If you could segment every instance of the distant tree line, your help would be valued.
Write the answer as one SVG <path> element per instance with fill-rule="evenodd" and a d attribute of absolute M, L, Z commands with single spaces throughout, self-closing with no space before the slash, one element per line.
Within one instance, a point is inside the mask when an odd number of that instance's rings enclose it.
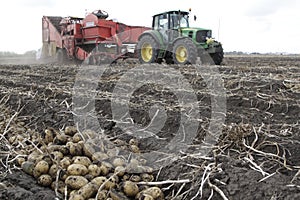
<path fill-rule="evenodd" d="M 30 50 L 32 51 L 28 51 L 23 54 L 19 54 L 14 52 L 8 51 L 0 51 L 0 57 L 28 57 L 35 56 L 36 54 L 36 50 Z"/>

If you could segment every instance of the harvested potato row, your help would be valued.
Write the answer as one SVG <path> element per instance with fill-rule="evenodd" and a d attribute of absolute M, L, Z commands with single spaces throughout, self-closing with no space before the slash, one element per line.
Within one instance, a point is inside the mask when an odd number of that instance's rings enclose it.
<path fill-rule="evenodd" d="M 164 195 L 159 187 L 138 186 L 138 182 L 147 182 L 154 181 L 153 169 L 147 165 L 147 160 L 132 157 L 128 158 L 118 152 L 124 150 L 139 154 L 138 141 L 132 138 L 128 143 L 119 139 L 110 144 L 99 147 L 92 143 L 84 141 L 84 136 L 88 135 L 90 138 L 98 134 L 90 130 L 79 132 L 75 127 L 67 126 L 62 133 L 53 129 L 46 129 L 44 133 L 44 142 L 39 151 L 35 149 L 25 158 L 16 160 L 25 172 L 35 177 L 37 181 L 37 183 L 45 187 L 50 187 L 64 196 L 66 190 L 69 200 L 80 200 L 95 199 L 100 200 L 104 199 L 123 200 L 129 199 L 158 200 L 164 199 Z"/>

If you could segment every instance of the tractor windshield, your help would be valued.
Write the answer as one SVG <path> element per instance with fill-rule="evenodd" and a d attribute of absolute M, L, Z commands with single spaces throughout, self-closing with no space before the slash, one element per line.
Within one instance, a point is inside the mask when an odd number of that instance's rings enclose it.
<path fill-rule="evenodd" d="M 176 13 L 170 15 L 170 28 L 173 29 L 178 29 L 180 27 L 189 27 L 188 19 L 188 15 L 176 14 L 178 13 L 174 14 Z"/>

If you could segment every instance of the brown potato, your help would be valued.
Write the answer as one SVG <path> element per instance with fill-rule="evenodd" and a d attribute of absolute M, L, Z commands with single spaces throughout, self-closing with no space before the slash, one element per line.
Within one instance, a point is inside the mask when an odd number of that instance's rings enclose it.
<path fill-rule="evenodd" d="M 63 153 L 59 151 L 53 151 L 51 154 L 51 155 L 55 161 L 59 161 L 63 159 L 64 157 Z"/>
<path fill-rule="evenodd" d="M 138 140 L 136 139 L 130 139 L 129 141 L 129 145 L 134 145 L 138 146 Z"/>
<path fill-rule="evenodd" d="M 92 164 L 88 166 L 89 175 L 90 175 L 94 177 L 96 177 L 100 175 L 101 173 L 101 169 L 98 165 Z"/>
<path fill-rule="evenodd" d="M 58 145 L 52 144 L 50 146 L 49 144 L 47 148 L 49 152 L 59 151 L 60 152 L 64 155 L 68 155 L 69 153 L 69 151 L 67 147 L 62 145 Z"/>
<path fill-rule="evenodd" d="M 141 177 L 142 181 L 146 182 L 150 182 L 154 180 L 154 176 L 150 174 L 144 173 L 140 175 L 142 176 Z"/>
<path fill-rule="evenodd" d="M 107 181 L 107 178 L 103 176 L 100 176 L 95 178 L 90 182 L 94 183 L 99 187 L 105 182 Z"/>
<path fill-rule="evenodd" d="M 64 134 L 57 134 L 55 138 L 53 140 L 53 144 L 61 145 L 65 145 L 68 141 L 69 136 L 68 136 Z"/>
<path fill-rule="evenodd" d="M 49 168 L 49 172 L 48 172 L 51 177 L 54 178 L 57 176 L 57 172 L 59 168 L 58 167 L 56 164 L 54 164 Z"/>
<path fill-rule="evenodd" d="M 77 143 L 81 141 L 83 141 L 83 139 L 80 133 L 77 133 L 73 135 L 72 140 L 73 143 Z"/>
<path fill-rule="evenodd" d="M 117 166 L 114 171 L 115 174 L 120 177 L 124 176 L 126 169 L 125 167 L 121 166 Z"/>
<path fill-rule="evenodd" d="M 103 161 L 108 159 L 109 157 L 106 153 L 102 152 L 96 152 L 92 154 L 92 160 L 95 162 Z"/>
<path fill-rule="evenodd" d="M 123 191 L 127 196 L 132 197 L 136 196 L 139 192 L 139 188 L 137 184 L 131 181 L 125 181 L 123 185 Z"/>
<path fill-rule="evenodd" d="M 117 192 L 116 190 L 112 189 L 109 191 L 109 195 L 112 199 L 113 200 L 127 200 L 129 199 L 125 196 L 126 195 L 121 192 Z"/>
<path fill-rule="evenodd" d="M 52 142 L 53 142 L 54 137 L 55 137 L 54 133 L 49 129 L 45 129 L 44 132 L 45 133 L 44 140 L 45 143 L 48 144 Z"/>
<path fill-rule="evenodd" d="M 65 134 L 69 136 L 73 136 L 76 132 L 77 134 L 77 128 L 74 126 L 66 126 L 64 132 Z"/>
<path fill-rule="evenodd" d="M 70 189 L 74 189 L 77 190 L 79 189 L 88 183 L 88 180 L 82 176 L 75 176 L 71 175 L 66 178 L 65 183 Z"/>
<path fill-rule="evenodd" d="M 71 195 L 69 199 L 70 200 L 85 200 L 85 199 L 82 195 L 76 194 L 72 195 Z"/>
<path fill-rule="evenodd" d="M 72 159 L 74 164 L 81 164 L 87 167 L 93 163 L 91 161 L 88 157 L 84 156 L 77 156 Z"/>
<path fill-rule="evenodd" d="M 46 187 L 50 186 L 52 182 L 52 178 L 51 176 L 47 174 L 45 174 L 41 175 L 38 179 L 38 184 L 39 184 Z"/>
<path fill-rule="evenodd" d="M 114 167 L 121 166 L 125 166 L 126 162 L 125 159 L 117 157 L 117 158 L 114 159 L 112 163 Z"/>
<path fill-rule="evenodd" d="M 81 164 L 70 164 L 72 165 L 68 166 L 67 171 L 69 175 L 79 175 L 83 176 L 87 174 L 88 172 L 88 171 L 87 167 Z"/>
<path fill-rule="evenodd" d="M 55 182 L 57 181 L 53 181 L 51 185 L 52 190 L 56 190 L 56 187 L 57 189 L 60 193 L 64 194 L 65 187 L 65 183 L 64 182 L 60 180 L 61 181 Z"/>
<path fill-rule="evenodd" d="M 93 196 L 97 193 L 98 187 L 95 183 L 89 182 L 91 183 L 89 183 L 85 185 L 81 188 L 79 189 L 77 193 L 82 196 L 85 198 L 83 199 L 87 199 Z"/>
<path fill-rule="evenodd" d="M 160 188 L 156 187 L 151 187 L 149 188 L 148 188 L 142 191 L 143 194 L 147 194 L 151 196 L 155 199 L 159 200 L 163 200 L 164 199 L 164 195 Z"/>
<path fill-rule="evenodd" d="M 108 195 L 108 191 L 106 190 L 102 190 L 98 191 L 98 192 L 96 196 L 97 197 L 96 200 L 106 200 Z"/>
<path fill-rule="evenodd" d="M 92 155 L 96 152 L 94 146 L 91 144 L 86 142 L 86 143 L 83 144 L 83 154 L 86 156 L 90 158 L 92 158 Z"/>
<path fill-rule="evenodd" d="M 72 161 L 70 157 L 64 157 L 60 162 L 60 167 L 63 169 L 67 169 L 70 164 L 71 166 Z"/>
<path fill-rule="evenodd" d="M 81 156 L 83 153 L 82 145 L 81 145 L 78 143 L 68 142 L 66 145 L 66 146 L 69 150 L 70 155 L 75 156 Z"/>
<path fill-rule="evenodd" d="M 35 166 L 33 171 L 33 175 L 36 179 L 37 178 L 43 174 L 47 174 L 49 170 L 49 165 L 46 161 L 42 160 L 43 161 L 39 161 Z"/>

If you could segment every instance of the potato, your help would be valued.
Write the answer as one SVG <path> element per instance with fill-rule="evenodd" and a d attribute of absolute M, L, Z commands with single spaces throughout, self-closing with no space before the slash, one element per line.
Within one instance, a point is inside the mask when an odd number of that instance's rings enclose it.
<path fill-rule="evenodd" d="M 69 153 L 69 151 L 67 147 L 66 146 L 51 144 L 50 146 L 49 144 L 47 148 L 49 152 L 59 151 L 60 152 L 64 155 L 68 155 Z"/>
<path fill-rule="evenodd" d="M 88 157 L 84 156 L 77 156 L 72 159 L 74 164 L 81 164 L 87 167 L 93 163 L 91 161 Z"/>
<path fill-rule="evenodd" d="M 154 200 L 154 199 L 151 195 L 147 194 L 139 193 L 136 198 L 136 199 L 141 200 Z"/>
<path fill-rule="evenodd" d="M 81 188 L 79 189 L 77 193 L 82 196 L 85 198 L 83 199 L 87 199 L 93 196 L 97 193 L 98 187 L 95 183 L 89 182 L 91 183 L 89 183 L 85 185 Z"/>
<path fill-rule="evenodd" d="M 87 174 L 88 172 L 88 171 L 87 167 L 81 164 L 70 164 L 72 165 L 68 166 L 67 171 L 69 175 L 81 175 L 83 176 Z"/>
<path fill-rule="evenodd" d="M 60 162 L 60 167 L 64 169 L 67 169 L 70 164 L 71 166 L 72 161 L 70 157 L 64 157 Z"/>
<path fill-rule="evenodd" d="M 112 163 L 114 167 L 121 166 L 125 166 L 126 162 L 125 159 L 121 158 L 115 158 Z"/>
<path fill-rule="evenodd" d="M 53 181 L 51 185 L 52 190 L 56 190 L 57 187 L 57 189 L 60 193 L 64 194 L 65 188 L 65 183 L 62 181 L 57 181 L 59 182 Z"/>
<path fill-rule="evenodd" d="M 43 161 L 39 161 L 35 166 L 33 172 L 34 177 L 37 178 L 41 175 L 43 174 L 47 174 L 49 170 L 49 165 L 46 161 L 42 160 Z"/>
<path fill-rule="evenodd" d="M 90 175 L 94 177 L 96 177 L 100 175 L 101 174 L 101 170 L 99 166 L 94 164 L 92 164 L 88 166 L 88 169 L 89 173 L 88 171 L 89 175 Z"/>
<path fill-rule="evenodd" d="M 83 139 L 80 133 L 77 133 L 73 135 L 72 140 L 73 143 L 77 143 L 83 140 Z"/>
<path fill-rule="evenodd" d="M 45 133 L 44 140 L 45 143 L 48 144 L 52 142 L 53 142 L 53 140 L 55 136 L 53 132 L 54 131 L 52 131 L 49 129 L 45 129 L 44 132 Z"/>
<path fill-rule="evenodd" d="M 134 139 L 130 139 L 129 141 L 129 145 L 134 145 L 138 146 L 138 140 Z"/>
<path fill-rule="evenodd" d="M 65 183 L 70 189 L 79 189 L 88 183 L 88 180 L 82 176 L 75 176 L 71 175 L 66 178 Z"/>
<path fill-rule="evenodd" d="M 68 141 L 69 136 L 68 136 L 64 134 L 57 134 L 55 138 L 53 140 L 53 144 L 61 145 L 65 145 Z"/>
<path fill-rule="evenodd" d="M 109 157 L 106 153 L 102 152 L 96 152 L 92 154 L 92 160 L 95 162 L 103 161 L 108 159 Z"/>
<path fill-rule="evenodd" d="M 70 200 L 85 200 L 85 199 L 82 195 L 76 194 L 72 195 L 71 195 L 69 199 Z"/>
<path fill-rule="evenodd" d="M 141 177 L 138 175 L 132 175 L 129 180 L 135 182 L 140 182 L 141 181 Z"/>
<path fill-rule="evenodd" d="M 102 162 L 101 167 L 100 165 L 101 174 L 105 176 L 108 175 L 110 171 L 111 171 L 113 167 L 110 163 L 106 162 Z"/>
<path fill-rule="evenodd" d="M 66 126 L 64 132 L 65 134 L 69 136 L 73 136 L 76 132 L 77 134 L 77 128 L 74 126 Z"/>
<path fill-rule="evenodd" d="M 159 200 L 163 200 L 164 199 L 164 195 L 160 188 L 156 187 L 151 187 L 149 188 L 148 188 L 142 191 L 143 194 L 147 194 L 151 196 L 155 199 Z"/>
<path fill-rule="evenodd" d="M 30 175 L 33 175 L 33 171 L 35 167 L 33 162 L 29 161 L 26 161 L 22 163 L 21 167 L 24 172 Z"/>
<path fill-rule="evenodd" d="M 57 176 L 57 172 L 59 168 L 58 167 L 56 164 L 54 164 L 49 168 L 49 172 L 48 172 L 51 177 L 54 178 Z"/>
<path fill-rule="evenodd" d="M 125 167 L 121 166 L 117 166 L 114 171 L 114 172 L 117 176 L 122 177 L 124 175 L 126 170 Z"/>
<path fill-rule="evenodd" d="M 23 157 L 17 157 L 16 161 L 19 166 L 22 166 L 22 163 L 26 161 L 27 160 Z"/>
<path fill-rule="evenodd" d="M 99 177 L 94 178 L 91 182 L 95 184 L 99 187 L 105 182 L 107 181 L 107 178 L 103 176 L 99 176 Z"/>
<path fill-rule="evenodd" d="M 102 190 L 98 191 L 98 192 L 96 196 L 97 197 L 96 200 L 106 200 L 107 199 L 108 191 L 106 190 Z"/>
<path fill-rule="evenodd" d="M 146 182 L 150 182 L 154 180 L 154 176 L 146 173 L 144 173 L 140 175 L 142 180 L 142 181 Z"/>
<path fill-rule="evenodd" d="M 78 143 L 68 142 L 66 145 L 66 146 L 69 150 L 70 155 L 75 156 L 79 156 L 83 155 L 83 152 L 82 145 Z"/>
<path fill-rule="evenodd" d="M 136 196 L 139 192 L 139 188 L 136 183 L 135 183 L 131 181 L 125 181 L 123 185 L 123 191 L 127 196 L 132 197 Z"/>
<path fill-rule="evenodd" d="M 27 160 L 28 161 L 30 161 L 36 163 L 42 160 L 43 155 L 39 152 L 35 151 L 32 152 L 32 153 L 28 155 Z"/>
<path fill-rule="evenodd" d="M 41 175 L 38 179 L 38 184 L 39 184 L 46 187 L 50 186 L 52 182 L 52 178 L 51 176 L 47 174 L 45 174 Z"/>
<path fill-rule="evenodd" d="M 117 190 L 112 189 L 109 191 L 109 195 L 112 199 L 113 200 L 127 200 L 129 199 L 125 196 L 126 195 L 120 192 L 115 191 Z"/>
<path fill-rule="evenodd" d="M 140 150 L 138 146 L 136 145 L 130 145 L 130 150 L 134 153 L 140 153 Z"/>
<path fill-rule="evenodd" d="M 94 147 L 91 143 L 87 143 L 87 142 L 83 144 L 83 154 L 88 157 L 91 158 L 92 158 L 92 155 L 96 152 Z"/>
<path fill-rule="evenodd" d="M 63 153 L 59 151 L 53 151 L 51 154 L 51 155 L 55 161 L 59 161 L 63 159 L 64 157 Z"/>

